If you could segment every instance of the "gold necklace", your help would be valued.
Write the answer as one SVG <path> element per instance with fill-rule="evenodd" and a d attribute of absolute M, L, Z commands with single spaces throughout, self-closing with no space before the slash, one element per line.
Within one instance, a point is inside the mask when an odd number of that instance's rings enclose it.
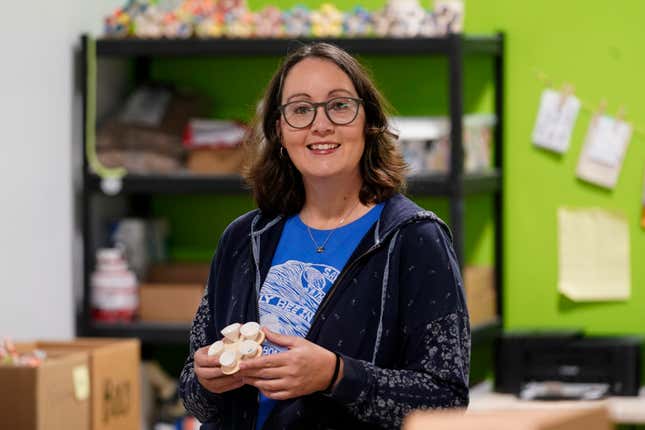
<path fill-rule="evenodd" d="M 329 232 L 323 243 L 319 245 L 314 238 L 310 226 L 306 225 L 309 236 L 315 247 L 316 253 L 323 253 L 325 250 L 325 246 L 328 242 L 332 236 L 335 231 L 343 224 L 346 218 L 350 216 L 358 205 L 360 198 L 345 216 L 340 219 L 337 226 Z"/>

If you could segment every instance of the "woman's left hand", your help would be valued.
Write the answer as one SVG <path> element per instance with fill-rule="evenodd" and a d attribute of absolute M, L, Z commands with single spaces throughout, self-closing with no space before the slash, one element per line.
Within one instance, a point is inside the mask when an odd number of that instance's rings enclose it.
<path fill-rule="evenodd" d="M 277 400 L 284 400 L 309 394 L 326 389 L 330 382 L 333 375 L 335 364 L 335 354 L 328 350 L 300 337 L 282 335 L 262 328 L 266 335 L 267 340 L 279 346 L 287 347 L 288 351 L 247 360 L 240 362 L 240 374 L 243 378 L 244 383 L 254 386 L 260 390 L 266 397 Z"/>

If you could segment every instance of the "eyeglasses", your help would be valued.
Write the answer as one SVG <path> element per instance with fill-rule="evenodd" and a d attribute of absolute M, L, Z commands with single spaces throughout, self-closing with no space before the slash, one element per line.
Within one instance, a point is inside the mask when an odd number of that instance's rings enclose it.
<path fill-rule="evenodd" d="M 335 125 L 345 125 L 349 124 L 355 120 L 358 114 L 359 108 L 363 101 L 359 98 L 347 97 L 337 97 L 324 102 L 315 103 L 307 101 L 295 101 L 287 103 L 278 107 L 287 123 L 293 128 L 302 129 L 309 127 L 314 121 L 317 115 L 318 107 L 322 106 L 328 119 Z"/>

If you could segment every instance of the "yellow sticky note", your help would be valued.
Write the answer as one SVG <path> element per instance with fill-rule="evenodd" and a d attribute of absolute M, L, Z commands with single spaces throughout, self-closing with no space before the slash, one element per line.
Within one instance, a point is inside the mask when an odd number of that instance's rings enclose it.
<path fill-rule="evenodd" d="M 630 296 L 631 289 L 630 268 L 630 253 L 629 230 L 626 218 L 621 214 L 600 209 L 581 209 L 559 208 L 558 214 L 559 279 L 558 284 L 558 291 L 573 301 L 627 300 Z"/>
<path fill-rule="evenodd" d="M 75 395 L 76 399 L 80 401 L 85 400 L 89 397 L 90 389 L 90 379 L 88 367 L 84 365 L 73 367 L 72 373 L 74 386 Z"/>

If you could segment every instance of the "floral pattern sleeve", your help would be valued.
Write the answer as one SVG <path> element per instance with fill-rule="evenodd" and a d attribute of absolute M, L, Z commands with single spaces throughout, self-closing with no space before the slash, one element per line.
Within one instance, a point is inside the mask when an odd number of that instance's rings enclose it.
<path fill-rule="evenodd" d="M 217 251 L 211 266 L 211 272 L 202 298 L 192 324 L 189 343 L 189 354 L 180 376 L 179 394 L 187 411 L 203 423 L 221 423 L 221 411 L 226 409 L 227 396 L 210 392 L 201 385 L 194 372 L 194 355 L 197 350 L 214 342 L 216 337 L 213 318 L 214 310 L 209 299 L 209 295 L 215 287 L 214 281 L 217 277 L 217 271 L 221 268 L 223 255 L 228 241 L 229 231 L 228 228 L 223 234 L 218 244 Z"/>
<path fill-rule="evenodd" d="M 194 372 L 194 355 L 197 350 L 202 347 L 209 344 L 209 338 L 208 327 L 212 326 L 210 315 L 208 308 L 207 292 L 202 299 L 192 325 L 190 336 L 190 352 L 180 376 L 180 395 L 183 400 L 186 410 L 201 422 L 217 422 L 220 408 L 218 404 L 222 402 L 221 396 L 205 389 L 199 382 Z"/>
<path fill-rule="evenodd" d="M 424 351 L 417 360 L 408 362 L 405 369 L 390 369 L 380 368 L 368 362 L 344 357 L 344 377 L 333 392 L 332 397 L 345 402 L 352 414 L 362 421 L 379 425 L 385 428 L 399 428 L 405 415 L 415 409 L 435 409 L 467 407 L 468 403 L 467 373 L 470 342 L 467 316 L 462 313 L 454 313 L 427 324 L 424 328 L 424 334 L 417 347 Z"/>

